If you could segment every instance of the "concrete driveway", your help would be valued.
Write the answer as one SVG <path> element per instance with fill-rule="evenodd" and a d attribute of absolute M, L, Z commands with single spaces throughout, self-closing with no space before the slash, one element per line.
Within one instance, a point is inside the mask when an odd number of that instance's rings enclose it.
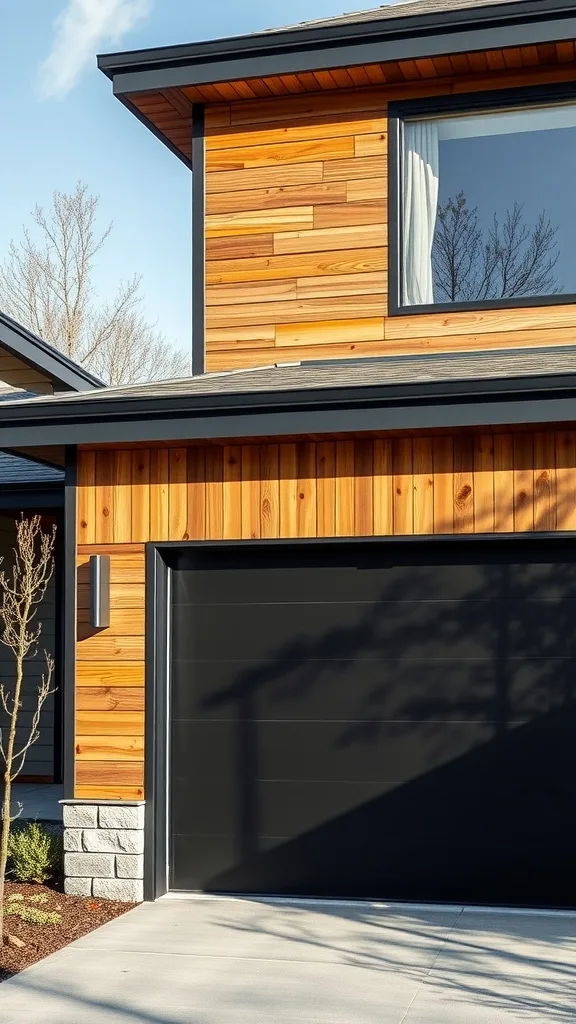
<path fill-rule="evenodd" d="M 263 1024 L 495 1024 L 517 1021 L 576 1022 L 576 915 L 489 912 L 460 907 L 444 909 L 358 904 L 279 904 L 272 901 L 195 898 L 143 905 L 0 986 L 0 1021 L 5 1024 Z"/>

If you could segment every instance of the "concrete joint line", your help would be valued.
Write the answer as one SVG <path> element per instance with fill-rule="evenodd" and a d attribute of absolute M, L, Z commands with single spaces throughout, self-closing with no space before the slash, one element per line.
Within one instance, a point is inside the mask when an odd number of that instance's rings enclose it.
<path fill-rule="evenodd" d="M 431 965 L 425 973 L 405 1012 L 398 1024 L 404 1024 L 411 1010 L 423 987 L 433 972 L 444 949 L 452 935 L 464 913 L 465 908 L 461 908 L 458 914 L 446 936 L 442 940 Z"/>

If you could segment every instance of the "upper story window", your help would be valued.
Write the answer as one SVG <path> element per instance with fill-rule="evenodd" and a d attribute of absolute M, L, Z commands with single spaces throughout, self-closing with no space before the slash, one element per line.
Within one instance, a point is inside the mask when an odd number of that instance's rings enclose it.
<path fill-rule="evenodd" d="M 391 239 L 392 261 L 391 312 L 417 312 L 421 309 L 476 308 L 576 301 L 576 101 L 512 104 L 509 96 L 490 108 L 485 95 L 471 106 L 428 113 L 424 110 L 398 112 L 395 133 L 397 152 L 394 157 L 396 216 L 399 229 Z M 448 108 L 457 101 L 449 99 L 443 105 Z"/>

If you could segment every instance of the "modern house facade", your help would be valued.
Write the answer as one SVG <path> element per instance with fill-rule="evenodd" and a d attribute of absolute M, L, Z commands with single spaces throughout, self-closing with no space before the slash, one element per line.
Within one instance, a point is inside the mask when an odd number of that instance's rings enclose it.
<path fill-rule="evenodd" d="M 153 899 L 170 890 L 564 906 L 574 905 L 571 882 L 576 845 L 573 817 L 576 557 L 576 269 L 571 252 L 574 217 L 571 181 L 576 141 L 576 14 L 563 0 L 417 2 L 246 37 L 99 58 L 117 97 L 191 169 L 193 194 L 193 378 L 1 403 L 0 427 L 4 449 L 65 445 L 65 776 L 68 891 Z M 110 619 L 96 626 L 94 555 L 109 560 Z"/>

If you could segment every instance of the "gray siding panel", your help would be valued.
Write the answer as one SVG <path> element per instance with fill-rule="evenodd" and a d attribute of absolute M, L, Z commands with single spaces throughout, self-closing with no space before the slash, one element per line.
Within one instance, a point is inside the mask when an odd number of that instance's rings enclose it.
<path fill-rule="evenodd" d="M 39 617 L 43 625 L 39 646 L 39 655 L 34 659 L 28 660 L 26 666 L 17 740 L 19 748 L 26 740 L 36 702 L 36 693 L 45 665 L 43 650 L 48 650 L 54 657 L 55 649 L 55 615 L 56 605 L 55 582 L 54 577 L 49 586 Z M 55 703 L 53 694 L 48 697 L 41 715 L 39 740 L 28 751 L 22 771 L 22 775 L 33 775 L 52 776 L 54 772 L 54 715 Z M 0 516 L 0 556 L 3 560 L 1 568 L 9 572 L 13 562 L 13 551 L 16 541 L 15 521 L 10 517 Z M 0 642 L 0 679 L 9 691 L 13 687 L 15 678 L 14 662 L 11 653 Z M 6 728 L 6 715 L 0 707 L 0 727 Z"/>

